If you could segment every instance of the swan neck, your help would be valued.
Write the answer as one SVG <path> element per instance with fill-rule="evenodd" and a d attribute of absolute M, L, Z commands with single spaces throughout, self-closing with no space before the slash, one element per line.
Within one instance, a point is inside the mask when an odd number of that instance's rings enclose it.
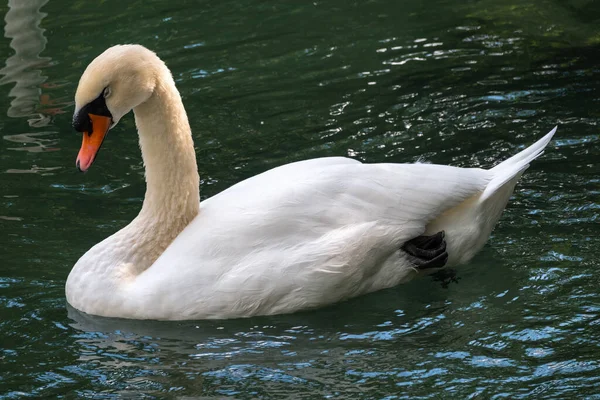
<path fill-rule="evenodd" d="M 160 79 L 151 97 L 145 102 L 134 109 L 135 119 L 138 130 L 140 147 L 145 168 L 145 175 L 147 187 L 144 202 L 140 216 L 148 215 L 157 222 L 167 218 L 184 219 L 186 225 L 199 211 L 199 177 L 191 131 L 185 110 L 180 95 L 175 86 L 172 77 L 169 75 Z"/>

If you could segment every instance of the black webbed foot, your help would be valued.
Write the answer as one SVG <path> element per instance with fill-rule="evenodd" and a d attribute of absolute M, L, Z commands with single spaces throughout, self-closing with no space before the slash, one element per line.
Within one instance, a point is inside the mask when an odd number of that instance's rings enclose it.
<path fill-rule="evenodd" d="M 407 254 L 410 261 L 419 269 L 442 268 L 446 263 L 448 259 L 448 255 L 446 249 L 445 235 L 444 231 L 442 231 L 430 236 L 420 236 L 410 240 L 405 243 L 402 248 Z"/>
<path fill-rule="evenodd" d="M 433 281 L 437 282 L 441 282 L 442 287 L 447 289 L 451 283 L 457 283 L 461 278 L 457 276 L 457 271 L 454 269 L 443 269 L 431 275 L 433 279 Z"/>

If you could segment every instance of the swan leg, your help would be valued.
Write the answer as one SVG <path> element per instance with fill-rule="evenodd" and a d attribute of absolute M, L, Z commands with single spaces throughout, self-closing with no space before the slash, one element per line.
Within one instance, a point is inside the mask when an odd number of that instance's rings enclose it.
<path fill-rule="evenodd" d="M 422 235 L 408 241 L 402 246 L 402 250 L 406 252 L 410 261 L 419 269 L 440 268 L 444 267 L 448 259 L 448 255 L 446 251 L 445 231 L 441 231 L 433 235 L 429 236 Z"/>

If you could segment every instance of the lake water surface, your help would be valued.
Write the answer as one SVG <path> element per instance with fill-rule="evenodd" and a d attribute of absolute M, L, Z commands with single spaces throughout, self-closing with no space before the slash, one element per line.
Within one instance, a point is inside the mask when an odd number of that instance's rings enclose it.
<path fill-rule="evenodd" d="M 470 398 L 474 399 L 525 398 L 600 398 L 600 163 L 600 5 L 592 0 L 467 1 L 449 0 L 391 2 L 382 0 L 270 1 L 120 1 L 10 0 L 0 8 L 5 22 L 0 51 L 0 123 L 0 397 L 181 398 Z M 74 93 L 83 68 L 104 49 L 117 43 L 141 43 L 156 51 L 172 70 L 184 99 L 193 130 L 201 177 L 201 195 L 205 199 L 248 177 L 290 161 L 322 156 L 350 156 L 366 162 L 412 162 L 419 160 L 469 167 L 488 167 L 518 151 L 559 124 L 559 131 L 544 156 L 531 165 L 487 246 L 472 262 L 459 270 L 460 282 L 445 288 L 428 278 L 320 310 L 291 315 L 226 321 L 164 322 L 115 320 L 91 317 L 67 308 L 63 285 L 74 262 L 93 245 L 128 223 L 138 212 L 144 195 L 143 170 L 132 116 L 126 117 L 109 135 L 96 162 L 87 175 L 74 169 L 81 138 L 70 128 Z"/>

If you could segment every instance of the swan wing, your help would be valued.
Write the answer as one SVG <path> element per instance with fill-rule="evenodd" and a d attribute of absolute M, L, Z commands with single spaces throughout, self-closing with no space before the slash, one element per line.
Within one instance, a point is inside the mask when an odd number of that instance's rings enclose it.
<path fill-rule="evenodd" d="M 373 222 L 383 226 L 395 226 L 402 234 L 400 240 L 406 240 L 424 233 L 426 223 L 468 198 L 483 191 L 493 176 L 489 171 L 428 164 L 362 164 L 354 160 L 339 158 L 323 158 L 285 165 L 250 178 L 201 203 L 201 213 L 175 240 L 170 247 L 189 246 L 198 247 L 198 242 L 207 236 L 226 235 L 240 242 L 233 247 L 244 246 L 244 252 L 250 250 L 249 243 L 274 241 L 296 243 L 302 238 L 317 237 L 331 230 L 354 224 Z M 193 257 L 194 250 L 186 253 Z"/>

